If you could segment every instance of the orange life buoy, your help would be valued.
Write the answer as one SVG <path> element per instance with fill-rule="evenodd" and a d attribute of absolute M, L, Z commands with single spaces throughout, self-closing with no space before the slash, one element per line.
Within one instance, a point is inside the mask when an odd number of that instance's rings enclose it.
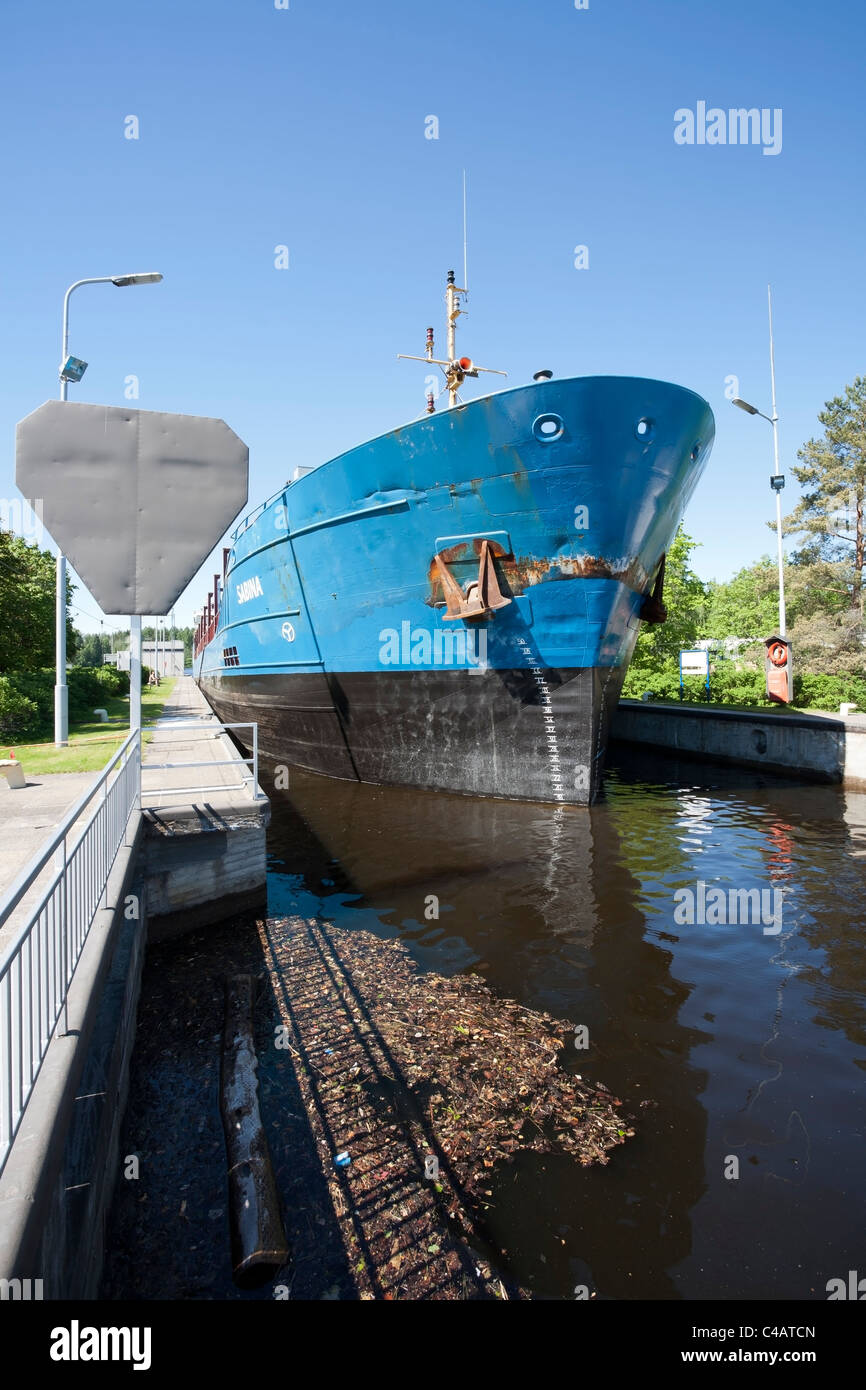
<path fill-rule="evenodd" d="M 776 642 L 771 645 L 768 651 L 769 658 L 772 664 L 778 667 L 786 665 L 787 661 L 787 647 L 780 642 Z"/>

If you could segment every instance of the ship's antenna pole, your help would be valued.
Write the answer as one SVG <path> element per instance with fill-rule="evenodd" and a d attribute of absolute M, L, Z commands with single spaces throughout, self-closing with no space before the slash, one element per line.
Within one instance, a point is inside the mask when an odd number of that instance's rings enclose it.
<path fill-rule="evenodd" d="M 466 179 L 466 172 L 464 168 L 463 173 L 463 231 L 464 267 L 464 290 L 468 295 L 467 243 L 467 202 Z"/>

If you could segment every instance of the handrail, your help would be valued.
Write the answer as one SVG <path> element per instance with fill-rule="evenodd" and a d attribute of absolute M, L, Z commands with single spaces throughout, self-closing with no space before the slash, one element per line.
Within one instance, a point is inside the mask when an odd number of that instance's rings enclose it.
<path fill-rule="evenodd" d="M 53 861 L 53 874 L 0 956 L 0 1172 L 5 1164 L 60 1018 L 65 1029 L 68 992 L 96 915 L 106 897 L 109 877 L 127 832 L 130 816 L 139 806 L 140 733 L 135 729 L 111 756 L 91 787 L 68 811 L 56 831 L 17 878 L 0 903 L 0 929 Z M 98 798 L 98 803 L 73 842 L 69 843 L 83 813 Z"/>
<path fill-rule="evenodd" d="M 240 521 L 230 536 L 233 541 L 239 538 L 268 506 L 287 491 L 292 484 L 289 480 L 258 505 Z"/>
<path fill-rule="evenodd" d="M 253 801 L 258 801 L 258 725 L 249 721 L 224 724 L 212 719 L 174 720 L 164 717 L 152 728 L 201 730 L 204 736 L 220 737 L 228 729 L 251 729 L 252 757 L 236 757 L 229 763 L 141 764 L 140 731 L 133 731 L 111 755 L 92 785 L 65 814 L 61 823 L 0 900 L 0 929 L 33 888 L 34 899 L 24 905 L 25 916 L 0 955 L 0 1173 L 6 1162 L 58 1024 L 65 1028 L 69 989 L 100 905 L 107 904 L 107 884 L 128 829 L 130 816 L 141 808 L 141 773 L 182 766 L 237 766 L 242 776 L 241 787 L 249 786 Z M 146 796 L 232 790 L 225 784 L 213 787 L 167 788 L 165 793 L 149 790 Z M 37 880 L 54 865 L 43 886 Z M 93 813 L 84 816 L 94 802 Z"/>
<path fill-rule="evenodd" d="M 221 736 L 225 730 L 240 729 L 252 729 L 252 756 L 244 758 L 239 755 L 231 760 L 216 762 L 206 759 L 179 763 L 175 762 L 158 764 L 147 761 L 142 763 L 142 774 L 179 768 L 218 767 L 250 767 L 250 773 L 242 778 L 240 786 L 249 787 L 252 800 L 268 799 L 260 795 L 258 783 L 258 724 L 253 721 L 243 721 L 224 723 L 209 717 L 190 720 L 176 720 L 163 716 L 160 720 L 142 727 L 147 730 L 157 730 L 161 728 L 167 732 L 183 729 L 198 729 L 212 732 L 211 741 Z M 216 787 L 168 787 L 163 789 L 150 787 L 142 790 L 146 797 L 189 794 L 218 790 L 232 790 L 231 784 L 223 784 Z M 152 741 L 150 747 L 163 746 Z"/>
<path fill-rule="evenodd" d="M 114 767 L 137 738 L 137 731 L 132 731 L 121 747 L 114 752 L 90 790 L 85 792 L 65 815 L 53 837 L 36 855 L 13 882 L 12 886 L 0 900 L 0 929 L 33 883 L 87 806 L 92 801 Z M 9 950 L 14 949 L 11 944 L 0 956 L 0 975 L 2 975 Z"/>

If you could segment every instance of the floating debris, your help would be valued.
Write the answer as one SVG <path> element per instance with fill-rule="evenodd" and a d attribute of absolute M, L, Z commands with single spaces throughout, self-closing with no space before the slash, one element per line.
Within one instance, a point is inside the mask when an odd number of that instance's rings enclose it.
<path fill-rule="evenodd" d="M 633 1131 L 616 1096 L 573 1073 L 572 1025 L 497 996 L 475 975 L 444 977 L 418 969 L 400 943 L 298 917 L 224 924 L 149 948 L 121 1152 L 141 1154 L 141 1179 L 117 1185 L 102 1297 L 135 1299 L 518 1300 L 530 1298 L 492 1232 L 493 1173 L 523 1154 L 565 1153 L 581 1164 L 602 1163 Z M 223 975 L 264 972 L 255 1017 L 261 1111 L 293 1255 L 272 1286 L 242 1291 L 232 1280 L 223 1129 L 219 1106 L 220 1036 L 213 1028 L 223 1009 Z M 345 1168 L 333 1162 L 343 1152 L 352 1159 Z"/>
<path fill-rule="evenodd" d="M 582 1165 L 607 1163 L 609 1152 L 634 1134 L 618 1099 L 605 1088 L 568 1072 L 561 1061 L 574 1025 L 499 997 L 476 975 L 445 977 L 419 970 L 401 941 L 382 940 L 363 930 L 347 932 L 323 921 L 288 918 L 263 922 L 259 929 L 282 1020 L 292 1038 L 291 1058 L 313 1127 L 352 1148 L 352 1167 L 332 1193 L 350 1248 L 366 1248 L 367 1255 L 354 1266 L 360 1288 L 373 1297 L 527 1297 L 497 1266 L 502 1253 L 486 1243 L 484 1213 L 490 1207 L 492 1169 L 522 1153 L 566 1153 Z M 337 1057 L 328 1065 L 326 1043 Z"/>

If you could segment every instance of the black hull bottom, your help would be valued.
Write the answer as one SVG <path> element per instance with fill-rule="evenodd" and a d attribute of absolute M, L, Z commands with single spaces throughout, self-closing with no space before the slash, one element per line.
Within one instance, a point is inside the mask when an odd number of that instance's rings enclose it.
<path fill-rule="evenodd" d="M 199 682 L 216 715 L 225 722 L 257 721 L 260 757 L 271 763 L 293 765 L 335 778 L 530 801 L 588 804 L 597 794 L 600 785 L 609 719 L 618 701 L 624 668 L 432 671 L 220 677 Z"/>

